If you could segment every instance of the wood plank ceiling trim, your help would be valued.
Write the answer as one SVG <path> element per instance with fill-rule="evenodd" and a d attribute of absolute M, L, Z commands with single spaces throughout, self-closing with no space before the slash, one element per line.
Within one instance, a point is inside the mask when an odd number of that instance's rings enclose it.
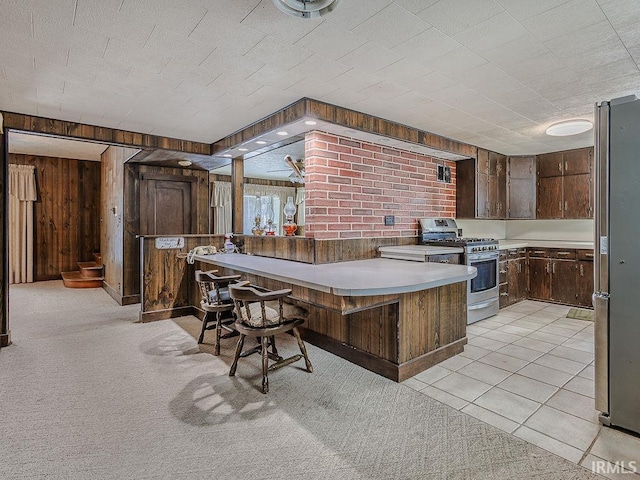
<path fill-rule="evenodd" d="M 94 126 L 60 120 L 8 112 L 3 112 L 5 128 L 50 135 L 103 142 L 112 144 L 135 147 L 145 149 L 161 149 L 209 156 L 211 153 L 211 144 L 190 141 L 148 134 L 138 133 L 103 127 Z"/>
<path fill-rule="evenodd" d="M 229 149 L 289 124 L 305 118 L 313 118 L 329 122 L 338 125 L 368 133 L 375 134 L 469 157 L 475 158 L 477 154 L 477 147 L 435 134 L 404 125 L 364 113 L 312 99 L 304 98 L 255 123 L 244 128 L 212 144 L 212 151 L 214 155 L 221 151 Z"/>

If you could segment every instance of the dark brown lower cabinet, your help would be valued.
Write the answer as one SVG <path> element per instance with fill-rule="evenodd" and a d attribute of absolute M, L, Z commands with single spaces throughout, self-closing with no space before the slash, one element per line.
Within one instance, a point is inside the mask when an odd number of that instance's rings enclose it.
<path fill-rule="evenodd" d="M 529 248 L 527 252 L 528 259 L 510 250 L 508 255 L 501 252 L 500 273 L 500 304 L 501 308 L 512 304 L 524 299 L 532 299 L 585 307 L 592 307 L 591 297 L 593 290 L 593 250 L 588 250 Z"/>
<path fill-rule="evenodd" d="M 527 298 L 527 282 L 526 253 L 526 249 L 513 249 L 505 253 L 501 253 L 501 259 L 499 267 L 500 289 L 500 307 L 511 305 Z"/>
<path fill-rule="evenodd" d="M 550 258 L 529 257 L 529 298 L 540 300 L 550 300 L 551 298 Z"/>
<path fill-rule="evenodd" d="M 575 305 L 577 300 L 576 278 L 577 262 L 574 260 L 565 260 L 553 259 L 551 262 L 551 300 L 556 302 Z"/>

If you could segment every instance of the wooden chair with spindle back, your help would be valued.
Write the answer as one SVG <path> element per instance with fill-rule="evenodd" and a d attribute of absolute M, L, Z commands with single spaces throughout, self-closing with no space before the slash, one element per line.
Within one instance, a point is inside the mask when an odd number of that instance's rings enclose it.
<path fill-rule="evenodd" d="M 245 337 L 256 337 L 260 339 L 262 363 L 262 393 L 269 392 L 268 372 L 290 364 L 304 358 L 307 372 L 312 372 L 313 368 L 297 327 L 304 323 L 304 310 L 284 303 L 284 299 L 291 293 L 290 289 L 270 291 L 251 285 L 247 282 L 240 282 L 228 286 L 230 296 L 235 305 L 236 320 L 234 327 L 240 334 L 233 362 L 229 373 L 230 377 L 235 375 L 239 357 L 244 356 L 242 351 L 244 344 Z M 275 343 L 275 335 L 291 331 L 296 339 L 301 353 L 285 359 L 278 355 Z M 275 362 L 270 365 L 269 364 L 270 357 Z M 290 310 L 287 315 L 285 309 Z M 272 352 L 268 351 L 271 346 Z"/>
<path fill-rule="evenodd" d="M 240 279 L 241 275 L 219 276 L 215 275 L 216 270 L 206 271 L 197 270 L 195 274 L 195 280 L 198 285 L 201 297 L 200 308 L 205 312 L 199 337 L 198 344 L 203 343 L 205 331 L 214 329 L 216 330 L 215 341 L 215 355 L 220 355 L 220 340 L 226 338 L 239 335 L 233 328 L 233 323 L 236 321 L 233 313 L 234 308 L 234 304 L 229 295 L 228 286 Z M 223 336 L 222 329 L 227 332 Z"/>

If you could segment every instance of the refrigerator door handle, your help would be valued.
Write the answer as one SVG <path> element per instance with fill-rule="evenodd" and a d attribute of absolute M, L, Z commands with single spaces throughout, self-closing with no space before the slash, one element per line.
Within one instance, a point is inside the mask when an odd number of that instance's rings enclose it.
<path fill-rule="evenodd" d="M 592 297 L 594 307 L 595 367 L 595 403 L 596 409 L 603 413 L 609 413 L 609 347 L 608 343 L 609 303 L 609 294 L 605 292 L 595 292 Z"/>

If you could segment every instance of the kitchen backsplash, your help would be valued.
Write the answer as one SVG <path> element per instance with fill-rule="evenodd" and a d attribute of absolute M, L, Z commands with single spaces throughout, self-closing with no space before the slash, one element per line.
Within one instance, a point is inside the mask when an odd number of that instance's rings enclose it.
<path fill-rule="evenodd" d="M 594 241 L 594 221 L 590 219 L 582 220 L 510 220 L 506 221 L 494 220 L 468 220 L 460 219 L 455 221 L 463 231 L 463 237 L 490 237 L 498 239 L 535 240 Z"/>

